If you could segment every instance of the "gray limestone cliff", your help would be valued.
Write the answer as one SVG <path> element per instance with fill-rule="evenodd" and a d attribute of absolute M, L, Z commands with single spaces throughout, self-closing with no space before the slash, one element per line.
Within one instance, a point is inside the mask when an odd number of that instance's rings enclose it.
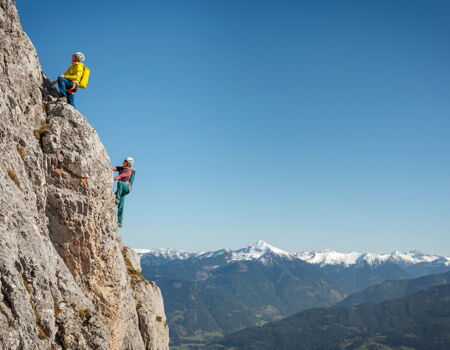
<path fill-rule="evenodd" d="M 168 332 L 161 293 L 156 285 L 143 279 L 138 261 L 131 250 L 122 243 L 116 224 L 112 177 L 109 158 L 97 134 L 82 115 L 71 106 L 56 99 L 54 90 L 42 72 L 35 49 L 21 27 L 14 0 L 0 0 L 0 260 L 0 349 L 47 349 L 168 350 Z"/>

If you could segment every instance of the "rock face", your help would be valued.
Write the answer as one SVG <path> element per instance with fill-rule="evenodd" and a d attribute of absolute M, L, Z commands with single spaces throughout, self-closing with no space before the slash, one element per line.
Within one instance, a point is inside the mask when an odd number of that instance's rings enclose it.
<path fill-rule="evenodd" d="M 81 114 L 71 106 L 56 99 L 54 90 L 42 72 L 35 49 L 21 28 L 14 0 L 0 0 L 0 254 L 0 349 L 73 349 L 138 350 L 143 349 L 168 350 L 168 332 L 161 293 L 156 285 L 143 279 L 138 261 L 131 250 L 124 245 L 118 233 L 115 214 L 112 177 L 109 158 L 95 131 Z"/>

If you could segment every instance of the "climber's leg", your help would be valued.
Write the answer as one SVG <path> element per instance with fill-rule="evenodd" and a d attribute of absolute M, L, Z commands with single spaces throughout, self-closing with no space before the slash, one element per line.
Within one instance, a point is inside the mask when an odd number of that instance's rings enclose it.
<path fill-rule="evenodd" d="M 73 83 L 67 79 L 62 77 L 58 77 L 58 88 L 59 92 L 63 97 L 67 97 L 66 89 L 68 88 L 67 86 L 67 82 Z"/>
<path fill-rule="evenodd" d="M 129 185 L 123 182 L 119 181 L 117 185 L 116 198 L 119 201 L 118 206 L 118 222 L 121 224 L 123 220 L 124 203 L 125 197 L 130 191 Z"/>
<path fill-rule="evenodd" d="M 67 103 L 68 103 L 73 106 L 75 107 L 74 102 L 74 93 L 71 93 L 67 92 Z"/>
<path fill-rule="evenodd" d="M 124 203 L 125 197 L 124 195 L 120 200 L 119 202 L 118 209 L 118 222 L 121 224 L 123 220 Z"/>
<path fill-rule="evenodd" d="M 62 77 L 58 77 L 58 85 L 59 91 L 61 95 L 67 98 L 67 102 L 71 105 L 74 106 L 74 95 L 78 88 L 78 84 L 72 81 Z"/>
<path fill-rule="evenodd" d="M 74 102 L 74 95 L 78 89 L 78 84 L 74 82 L 70 82 L 73 84 L 67 89 L 66 90 L 67 102 L 71 105 L 75 107 Z"/>
<path fill-rule="evenodd" d="M 118 201 L 122 197 L 122 193 L 124 190 L 124 185 L 125 185 L 122 181 L 118 181 L 117 184 L 117 188 L 115 193 L 115 197 Z"/>

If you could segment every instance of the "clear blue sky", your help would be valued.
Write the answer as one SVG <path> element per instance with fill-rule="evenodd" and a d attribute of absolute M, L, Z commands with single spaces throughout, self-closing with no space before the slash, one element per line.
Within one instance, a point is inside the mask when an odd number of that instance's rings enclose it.
<path fill-rule="evenodd" d="M 124 227 L 120 233 L 128 245 L 138 248 L 171 247 L 192 250 L 208 250 L 226 247 L 237 248 L 259 239 L 291 251 L 330 248 L 343 251 L 351 250 L 380 252 L 415 249 L 450 255 L 450 2 L 445 0 L 307 1 L 215 0 L 55 1 L 17 0 L 24 28 L 34 43 L 46 74 L 53 79 L 67 68 L 73 51 L 85 52 L 92 74 L 89 88 L 76 94 L 76 106 L 96 128 L 114 164 L 119 164 L 127 154 L 136 158 L 138 171 L 134 191 L 126 200 Z"/>

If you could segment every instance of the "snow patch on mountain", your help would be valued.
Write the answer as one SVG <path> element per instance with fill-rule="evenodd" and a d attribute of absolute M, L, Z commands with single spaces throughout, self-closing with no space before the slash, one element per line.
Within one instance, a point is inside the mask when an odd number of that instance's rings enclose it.
<path fill-rule="evenodd" d="M 146 258 L 153 257 L 151 258 L 156 258 L 170 260 L 183 260 L 199 256 L 204 252 L 191 252 L 182 250 L 178 250 L 171 248 L 163 248 L 161 249 L 133 249 L 141 258 L 144 262 Z"/>
<path fill-rule="evenodd" d="M 200 255 L 199 254 L 199 258 L 209 258 L 218 257 L 224 255 L 228 255 L 232 253 L 233 252 L 229 249 L 220 249 L 222 250 L 207 252 Z"/>
<path fill-rule="evenodd" d="M 288 252 L 278 248 L 272 246 L 263 241 L 257 241 L 257 242 L 245 248 L 237 250 L 232 252 L 231 261 L 253 260 L 257 260 L 269 255 L 273 255 L 289 259 L 295 259 L 295 254 Z"/>
<path fill-rule="evenodd" d="M 278 248 L 274 247 L 263 241 L 258 241 L 253 244 L 249 245 L 244 248 L 236 250 L 224 249 L 216 251 L 204 253 L 198 258 L 210 258 L 214 257 L 225 256 L 229 262 L 240 261 L 258 260 L 262 260 L 270 256 L 276 256 L 285 258 L 290 259 L 296 259 L 295 254 L 288 252 Z"/>
<path fill-rule="evenodd" d="M 450 257 L 443 257 L 435 255 L 430 255 L 424 254 L 418 251 L 412 251 L 404 253 L 397 251 L 395 251 L 389 254 L 376 254 L 366 253 L 361 256 L 360 261 L 364 261 L 370 265 L 378 265 L 384 263 L 394 263 L 403 266 L 409 266 L 422 263 L 438 263 L 442 264 L 446 266 L 450 266 Z"/>
<path fill-rule="evenodd" d="M 312 264 L 316 264 L 321 266 L 332 265 L 339 265 L 347 267 L 355 264 L 361 255 L 362 254 L 357 252 L 343 253 L 337 252 L 333 250 L 323 250 L 325 251 L 302 252 L 295 254 L 298 258 Z"/>
<path fill-rule="evenodd" d="M 445 257 L 434 255 L 430 255 L 424 254 L 418 251 L 412 251 L 404 253 L 397 251 L 387 254 L 363 253 L 354 252 L 346 253 L 340 253 L 333 250 L 323 250 L 325 251 L 311 252 L 306 252 L 298 253 L 297 256 L 298 257 L 306 262 L 322 266 L 333 265 L 338 265 L 348 267 L 353 265 L 366 264 L 373 266 L 375 266 L 387 263 L 392 263 L 403 266 L 409 266 L 422 263 L 438 263 L 446 266 L 450 266 L 450 257 Z"/>

